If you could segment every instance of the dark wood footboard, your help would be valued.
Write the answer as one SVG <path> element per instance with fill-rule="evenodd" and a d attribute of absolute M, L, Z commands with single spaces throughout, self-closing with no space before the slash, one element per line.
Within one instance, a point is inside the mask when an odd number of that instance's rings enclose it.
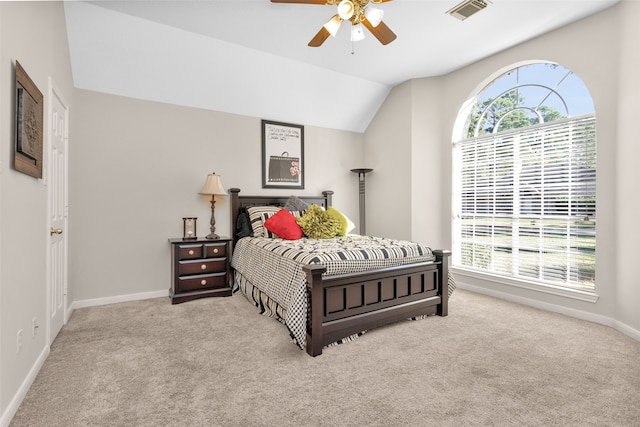
<path fill-rule="evenodd" d="M 309 318 L 307 324 L 307 353 L 313 356 L 321 355 L 323 346 L 362 331 L 416 316 L 437 314 L 445 317 L 448 313 L 448 259 L 451 251 L 437 250 L 433 252 L 437 259 L 433 262 L 413 264 L 345 275 L 321 277 L 326 270 L 322 265 L 307 265 L 302 268 L 307 276 L 309 300 Z"/>

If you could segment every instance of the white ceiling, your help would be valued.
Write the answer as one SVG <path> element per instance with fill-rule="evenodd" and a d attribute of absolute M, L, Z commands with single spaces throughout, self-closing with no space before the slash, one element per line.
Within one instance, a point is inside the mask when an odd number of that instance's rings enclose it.
<path fill-rule="evenodd" d="M 65 9 L 74 81 L 76 87 L 125 96 L 301 124 L 363 132 L 393 86 L 410 79 L 445 74 L 522 42 L 611 7 L 620 0 L 492 0 L 487 8 L 461 22 L 445 13 L 461 0 L 393 0 L 377 6 L 385 11 L 384 21 L 399 37 L 384 47 L 370 34 L 362 41 L 351 44 L 347 22 L 335 38 L 329 38 L 320 48 L 310 48 L 306 44 L 335 12 L 335 5 L 274 4 L 267 0 L 131 1 L 109 1 L 65 2 Z"/>

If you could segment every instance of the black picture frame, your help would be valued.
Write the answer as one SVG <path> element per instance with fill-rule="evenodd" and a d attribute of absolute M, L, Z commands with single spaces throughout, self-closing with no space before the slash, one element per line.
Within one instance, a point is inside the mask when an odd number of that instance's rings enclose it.
<path fill-rule="evenodd" d="M 300 125 L 267 120 L 262 120 L 262 188 L 273 188 L 304 189 L 305 170 L 304 165 L 304 126 Z"/>
<path fill-rule="evenodd" d="M 43 95 L 17 60 L 15 69 L 16 133 L 14 157 L 14 168 L 21 172 L 37 178 L 42 178 L 43 172 L 43 116 L 44 108 Z"/>

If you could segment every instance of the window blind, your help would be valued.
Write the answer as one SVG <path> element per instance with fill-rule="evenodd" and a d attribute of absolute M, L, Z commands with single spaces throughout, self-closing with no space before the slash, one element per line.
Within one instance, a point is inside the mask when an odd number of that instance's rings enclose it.
<path fill-rule="evenodd" d="M 464 140 L 454 145 L 455 172 L 454 197 L 454 265 L 507 276 L 539 281 L 553 285 L 593 290 L 595 286 L 596 226 L 596 135 L 595 116 L 591 114 Z"/>

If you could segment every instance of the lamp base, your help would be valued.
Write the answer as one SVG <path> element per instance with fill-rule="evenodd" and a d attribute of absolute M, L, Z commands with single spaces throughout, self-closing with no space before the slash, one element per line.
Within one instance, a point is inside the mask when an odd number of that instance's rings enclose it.
<path fill-rule="evenodd" d="M 205 238 L 209 240 L 213 240 L 218 239 L 221 237 L 213 232 L 212 233 L 206 236 Z"/>

